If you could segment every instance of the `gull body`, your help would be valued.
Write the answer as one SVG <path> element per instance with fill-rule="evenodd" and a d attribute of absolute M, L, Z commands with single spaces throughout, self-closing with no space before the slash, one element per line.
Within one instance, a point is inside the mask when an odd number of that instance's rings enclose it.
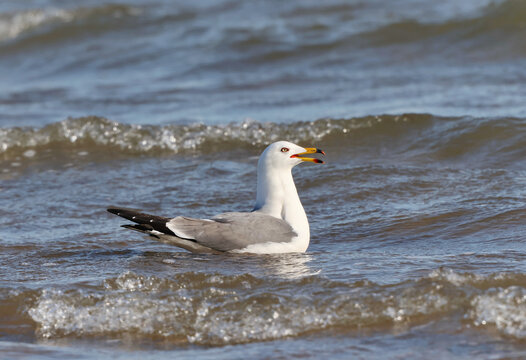
<path fill-rule="evenodd" d="M 307 250 L 310 240 L 309 222 L 297 192 L 292 175 L 292 168 L 302 162 L 306 161 L 323 164 L 321 160 L 304 156 L 313 153 L 325 153 L 317 148 L 304 148 L 287 141 L 280 141 L 269 145 L 259 158 L 257 169 L 257 192 L 256 201 L 253 211 L 245 213 L 240 212 L 220 214 L 210 219 L 196 219 L 184 217 L 168 218 L 151 215 L 132 209 L 112 207 L 108 211 L 133 221 L 139 225 L 123 225 L 127 228 L 143 232 L 155 237 L 161 241 L 181 247 L 193 252 L 209 252 L 256 253 L 260 254 L 302 252 Z"/>
<path fill-rule="evenodd" d="M 289 242 L 273 242 L 251 245 L 241 251 L 260 253 L 306 252 L 310 241 L 310 229 L 308 219 L 298 194 L 292 175 L 292 168 L 296 165 L 302 162 L 301 158 L 292 158 L 293 161 L 282 161 L 276 160 L 272 154 L 279 148 L 291 148 L 298 153 L 302 153 L 307 152 L 307 150 L 291 143 L 278 142 L 269 146 L 260 157 L 258 161 L 258 166 L 257 193 L 254 211 L 258 212 L 282 219 L 288 223 L 297 235 Z"/>

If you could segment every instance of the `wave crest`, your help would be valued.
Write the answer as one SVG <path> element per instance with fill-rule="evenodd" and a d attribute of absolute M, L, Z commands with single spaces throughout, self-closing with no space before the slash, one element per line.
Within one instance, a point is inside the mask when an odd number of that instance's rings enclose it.
<path fill-rule="evenodd" d="M 495 274 L 486 276 L 457 273 L 450 270 L 436 270 L 428 276 L 414 281 L 384 286 L 365 281 L 347 284 L 313 276 L 295 280 L 265 280 L 246 274 L 235 276 L 192 273 L 176 274 L 174 278 L 166 279 L 127 272 L 106 281 L 101 289 L 75 290 L 43 289 L 29 308 L 28 314 L 37 324 L 37 335 L 44 338 L 113 336 L 118 337 L 151 337 L 175 342 L 217 346 L 292 337 L 334 329 L 347 332 L 359 329 L 375 329 L 395 326 L 399 324 L 409 327 L 435 322 L 446 317 L 456 319 L 459 312 L 477 327 L 494 327 L 503 334 L 521 338 L 526 336 L 526 315 L 522 274 Z M 313 287 L 317 290 L 314 298 L 310 292 Z"/>
<path fill-rule="evenodd" d="M 47 33 L 60 33 L 64 35 L 71 34 L 71 27 L 87 27 L 87 30 L 102 23 L 108 23 L 113 20 L 125 17 L 135 16 L 140 14 L 140 9 L 124 5 L 112 4 L 89 8 L 61 9 L 39 9 L 27 10 L 14 13 L 8 13 L 0 14 L 0 42 L 12 40 L 22 37 L 34 35 L 41 35 Z"/>
<path fill-rule="evenodd" d="M 298 143 L 319 144 L 331 148 L 331 154 L 345 153 L 363 154 L 370 157 L 381 149 L 394 156 L 401 154 L 404 159 L 429 160 L 439 161 L 457 159 L 464 161 L 469 157 L 486 164 L 520 161 L 524 157 L 526 149 L 525 128 L 521 119 L 441 118 L 426 114 L 406 114 L 374 116 L 346 119 L 322 119 L 310 122 L 278 123 L 264 123 L 251 120 L 221 125 L 192 124 L 188 125 L 129 125 L 94 116 L 68 119 L 39 128 L 0 128 L 0 159 L 7 161 L 37 160 L 40 154 L 58 158 L 68 153 L 81 152 L 85 154 L 106 154 L 102 156 L 94 156 L 89 160 L 106 159 L 108 150 L 114 155 L 137 156 L 143 155 L 158 156 L 181 153 L 202 154 L 233 151 L 240 148 L 250 150 L 255 148 L 259 151 L 269 143 L 280 140 L 287 140 Z"/>
<path fill-rule="evenodd" d="M 237 147 L 264 145 L 282 139 L 298 142 L 312 140 L 317 141 L 333 134 L 346 134 L 355 129 L 368 128 L 383 121 L 380 117 L 370 117 L 359 119 L 324 119 L 312 122 L 298 122 L 290 124 L 262 123 L 252 120 L 224 125 L 206 125 L 202 124 L 157 126 L 153 125 L 129 125 L 116 122 L 100 117 L 90 116 L 91 117 L 72 118 L 37 129 L 31 128 L 14 128 L 0 129 L 0 154 L 7 156 L 18 156 L 30 149 L 64 149 L 94 147 L 110 147 L 130 154 L 153 153 L 176 153 L 192 151 L 206 152 L 213 151 L 228 151 Z M 384 121 L 407 121 L 409 117 L 396 117 L 383 117 Z"/>

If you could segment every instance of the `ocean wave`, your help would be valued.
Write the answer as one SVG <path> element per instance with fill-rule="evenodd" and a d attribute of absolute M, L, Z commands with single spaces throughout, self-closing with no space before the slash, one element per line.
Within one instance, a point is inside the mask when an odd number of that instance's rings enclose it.
<path fill-rule="evenodd" d="M 477 9 L 460 17 L 449 16 L 435 18 L 427 18 L 414 14 L 408 9 L 391 16 L 383 14 L 378 22 L 365 24 L 358 18 L 364 15 L 359 11 L 376 11 L 367 7 L 345 4 L 320 4 L 304 6 L 294 6 L 276 14 L 277 20 L 260 23 L 229 22 L 225 23 L 209 23 L 206 35 L 195 41 L 208 43 L 212 46 L 230 46 L 245 53 L 252 53 L 252 61 L 276 60 L 295 55 L 310 54 L 321 51 L 346 50 L 350 47 L 394 45 L 404 43 L 428 43 L 430 39 L 444 39 L 449 47 L 466 41 L 477 48 L 477 39 L 483 40 L 484 48 L 496 48 L 505 44 L 516 45 L 515 52 L 524 52 L 523 41 L 526 17 L 526 4 L 519 0 L 505 0 Z M 97 32 L 121 26 L 127 22 L 114 20 L 134 18 L 144 15 L 145 22 L 134 26 L 139 26 L 184 21 L 187 28 L 199 33 L 203 30 L 203 24 L 194 22 L 197 14 L 208 16 L 221 12 L 226 16 L 238 16 L 235 11 L 241 3 L 233 2 L 232 6 L 192 9 L 175 8 L 171 6 L 160 12 L 122 4 L 109 4 L 92 7 L 34 9 L 0 14 L 0 44 L 4 42 L 20 44 L 35 38 L 41 44 L 81 33 Z M 320 16 L 313 19 L 315 14 Z"/>
<path fill-rule="evenodd" d="M 228 152 L 239 148 L 260 150 L 269 143 L 284 139 L 298 143 L 319 144 L 330 147 L 333 154 L 352 152 L 370 157 L 381 151 L 420 161 L 465 161 L 469 159 L 478 161 L 482 164 L 511 164 L 524 158 L 526 150 L 526 127 L 523 120 L 511 118 L 481 119 L 467 117 L 457 118 L 443 118 L 425 114 L 406 114 L 402 115 L 387 115 L 345 119 L 322 119 L 310 122 L 278 123 L 264 123 L 252 120 L 221 125 L 192 124 L 188 125 L 129 125 L 94 116 L 68 119 L 39 128 L 0 128 L 0 160 L 21 162 L 38 160 L 40 156 L 59 158 L 68 153 L 81 153 L 85 155 L 105 153 L 105 160 L 110 149 L 114 155 L 135 156 L 163 156 L 173 154 L 205 154 L 215 152 Z M 96 155 L 85 157 L 91 161 L 98 159 Z"/>
<path fill-rule="evenodd" d="M 318 275 L 294 280 L 265 280 L 246 274 L 234 276 L 194 273 L 178 274 L 169 279 L 127 272 L 108 280 L 99 288 L 63 290 L 55 288 L 21 291 L 10 295 L 15 298 L 27 297 L 24 313 L 33 321 L 36 335 L 42 338 L 83 337 L 149 338 L 172 342 L 217 346 L 293 337 L 333 330 L 345 332 L 368 329 L 383 329 L 400 325 L 409 328 L 449 317 L 454 321 L 466 321 L 477 328 L 492 328 L 504 335 L 522 339 L 526 337 L 526 310 L 524 278 L 523 274 L 501 273 L 485 276 L 442 269 L 417 280 L 391 285 L 380 285 L 366 281 L 359 281 L 353 284 L 331 281 Z M 316 297 L 309 292 L 316 288 Z"/>
<path fill-rule="evenodd" d="M 509 52 L 500 53 L 500 57 L 510 54 L 525 53 L 521 42 L 526 32 L 526 3 L 519 0 L 509 0 L 499 3 L 492 3 L 483 9 L 478 16 L 446 20 L 438 23 L 428 22 L 423 22 L 417 19 L 407 19 L 386 25 L 377 29 L 360 34 L 361 38 L 369 45 L 392 45 L 404 43 L 413 43 L 424 42 L 428 43 L 433 38 L 434 54 L 437 50 L 437 40 L 445 40 L 444 52 L 453 47 L 458 50 L 454 45 L 464 43 L 472 50 L 478 48 L 485 52 L 492 49 L 500 49 L 504 46 L 510 46 Z"/>
<path fill-rule="evenodd" d="M 159 154 L 192 152 L 205 153 L 212 151 L 228 151 L 238 147 L 263 146 L 274 141 L 285 139 L 296 142 L 311 141 L 318 141 L 332 135 L 343 136 L 354 130 L 373 127 L 384 122 L 394 123 L 412 121 L 430 118 L 426 115 L 370 117 L 355 119 L 323 119 L 312 122 L 298 122 L 290 124 L 263 123 L 251 120 L 223 125 L 207 125 L 203 124 L 158 126 L 154 125 L 128 125 L 93 116 L 80 118 L 72 118 L 40 128 L 8 128 L 0 129 L 0 155 L 10 158 L 27 154 L 33 156 L 36 152 L 53 151 L 61 152 L 68 149 L 84 149 L 109 148 L 129 154 Z"/>
<path fill-rule="evenodd" d="M 43 36 L 43 34 L 63 34 L 64 36 L 71 35 L 72 27 L 82 28 L 87 31 L 104 23 L 109 24 L 116 19 L 136 16 L 141 13 L 140 9 L 124 5 L 114 4 L 110 4 L 97 7 L 87 8 L 62 9 L 58 8 L 28 10 L 12 13 L 4 13 L 0 14 L 0 43 L 19 38 L 27 38 L 33 36 Z M 45 39 L 40 38 L 41 41 Z"/>
<path fill-rule="evenodd" d="M 0 129 L 0 154 L 7 156 L 20 156 L 31 150 L 35 151 L 58 150 L 81 148 L 110 148 L 130 154 L 159 154 L 189 152 L 189 151 L 205 153 L 212 150 L 228 151 L 238 146 L 246 146 L 263 145 L 282 138 L 287 138 L 293 141 L 312 139 L 319 139 L 341 126 L 338 121 L 326 120 L 310 123 L 296 123 L 291 125 L 268 123 L 261 123 L 249 120 L 239 123 L 233 123 L 226 125 L 206 125 L 202 124 L 157 126 L 153 125 L 131 125 L 115 122 L 104 118 L 91 116 L 80 118 L 69 119 L 40 128 L 12 128 Z"/>
<path fill-rule="evenodd" d="M 523 39 L 526 33 L 526 4 L 520 0 L 507 0 L 499 2 L 493 2 L 486 6 L 473 9 L 468 13 L 458 16 L 428 16 L 422 11 L 414 13 L 409 9 L 401 10 L 389 15 L 382 12 L 376 13 L 373 6 L 369 8 L 344 4 L 303 7 L 294 8 L 290 13 L 281 14 L 281 22 L 267 23 L 259 27 L 252 24 L 243 26 L 233 25 L 218 29 L 216 41 L 244 52 L 254 51 L 251 61 L 259 62 L 276 61 L 303 55 L 311 56 L 320 52 L 342 52 L 347 53 L 353 48 L 363 48 L 387 46 L 411 45 L 415 44 L 419 56 L 430 53 L 435 55 L 446 52 L 453 57 L 479 51 L 486 56 L 504 57 L 525 54 Z M 378 21 L 365 23 L 359 19 L 363 16 L 378 16 Z M 313 14 L 320 15 L 313 19 Z"/>
<path fill-rule="evenodd" d="M 474 322 L 475 326 L 481 327 L 486 326 L 493 326 L 504 335 L 522 339 L 526 339 L 526 289 L 518 286 L 503 287 L 493 288 L 489 291 L 483 294 L 478 295 L 472 299 L 471 304 L 473 308 L 470 313 L 470 315 Z"/>

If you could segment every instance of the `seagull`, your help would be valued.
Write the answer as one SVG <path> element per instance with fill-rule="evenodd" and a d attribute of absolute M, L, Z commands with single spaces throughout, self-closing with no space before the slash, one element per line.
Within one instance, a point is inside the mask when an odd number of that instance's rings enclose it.
<path fill-rule="evenodd" d="M 111 207 L 107 211 L 137 223 L 122 227 L 148 234 L 165 243 L 171 244 L 195 253 L 253 253 L 257 254 L 302 253 L 307 250 L 310 239 L 309 223 L 296 189 L 292 175 L 292 168 L 303 162 L 324 163 L 320 159 L 309 157 L 305 155 L 318 153 L 325 155 L 322 150 L 315 148 L 304 148 L 287 141 L 279 141 L 268 145 L 259 158 L 257 168 L 257 194 L 254 209 L 250 212 L 229 212 L 220 214 L 208 219 L 199 219 L 182 216 L 170 218 L 147 214 L 135 209 Z"/>

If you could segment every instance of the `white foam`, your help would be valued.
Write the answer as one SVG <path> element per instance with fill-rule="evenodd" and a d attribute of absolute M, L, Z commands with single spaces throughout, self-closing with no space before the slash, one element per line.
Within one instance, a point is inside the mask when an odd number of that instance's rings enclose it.
<path fill-rule="evenodd" d="M 319 296 L 313 297 L 296 289 L 291 293 L 285 288 L 298 286 L 296 280 L 288 280 L 278 286 L 286 291 L 275 293 L 267 288 L 277 286 L 247 275 L 235 276 L 188 273 L 168 279 L 138 275 L 128 271 L 114 279 L 108 279 L 100 289 L 62 291 L 58 289 L 44 289 L 28 313 L 37 324 L 37 335 L 43 338 L 77 336 L 159 336 L 178 342 L 185 342 L 206 345 L 221 345 L 278 339 L 341 326 L 350 327 L 371 326 L 375 324 L 404 323 L 448 312 L 451 300 L 434 287 L 404 286 L 400 289 L 380 288 L 373 284 L 364 284 L 362 288 L 343 288 L 329 284 Z"/>
<path fill-rule="evenodd" d="M 30 10 L 11 14 L 2 14 L 0 17 L 0 40 L 6 40 L 15 38 L 27 31 L 52 22 L 71 22 L 74 18 L 74 14 L 65 10 L 55 9 L 42 10 L 38 9 L 34 10 Z"/>
<path fill-rule="evenodd" d="M 30 158 L 35 156 L 36 155 L 36 151 L 31 149 L 30 150 L 26 150 L 23 154 L 24 157 Z"/>
<path fill-rule="evenodd" d="M 475 274 L 462 274 L 454 271 L 450 269 L 436 269 L 429 274 L 429 278 L 439 280 L 443 280 L 447 281 L 456 286 L 460 286 L 474 281 L 481 280 L 481 277 Z"/>
<path fill-rule="evenodd" d="M 163 259 L 162 262 L 168 264 L 175 264 L 176 262 L 176 260 L 174 259 Z"/>
<path fill-rule="evenodd" d="M 503 334 L 523 339 L 526 338 L 526 289 L 518 286 L 512 286 L 504 288 L 492 288 L 485 293 L 475 296 L 471 302 L 473 308 L 470 314 L 473 321 L 476 326 L 482 326 L 493 325 Z"/>
<path fill-rule="evenodd" d="M 282 303 L 276 298 L 268 302 L 264 300 L 251 300 L 252 292 L 248 292 L 248 298 L 241 296 L 236 289 L 238 281 L 234 278 L 221 276 L 203 277 L 204 282 L 218 286 L 204 286 L 201 281 L 194 279 L 199 285 L 194 289 L 188 288 L 194 284 L 184 284 L 154 277 L 146 277 L 129 272 L 105 283 L 105 291 L 89 291 L 49 289 L 43 290 L 36 303 L 28 312 L 32 319 L 38 324 L 37 335 L 43 338 L 51 338 L 71 335 L 76 336 L 99 336 L 107 334 L 136 334 L 167 337 L 198 344 L 223 344 L 274 339 L 298 334 L 308 330 L 323 328 L 339 317 L 330 314 L 335 310 L 324 306 L 318 308 L 314 304 L 303 303 Z M 229 289 L 227 279 L 235 283 Z"/>
<path fill-rule="evenodd" d="M 41 9 L 34 9 L 11 13 L 0 14 L 0 41 L 14 39 L 28 32 L 35 31 L 47 26 L 72 23 L 78 19 L 85 19 L 91 16 L 97 16 L 99 19 L 104 16 L 115 19 L 125 16 L 135 16 L 141 13 L 140 9 L 136 8 L 119 5 L 108 5 L 99 7 L 68 9 L 51 8 Z"/>

